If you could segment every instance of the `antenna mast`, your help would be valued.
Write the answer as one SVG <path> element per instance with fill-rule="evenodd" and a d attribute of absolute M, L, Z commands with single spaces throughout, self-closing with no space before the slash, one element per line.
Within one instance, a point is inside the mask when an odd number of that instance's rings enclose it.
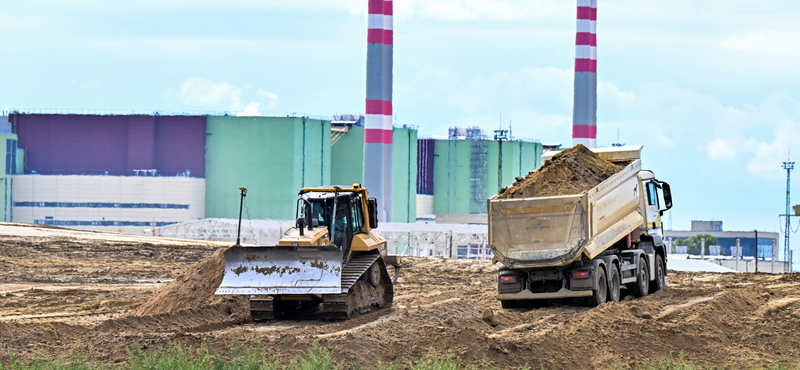
<path fill-rule="evenodd" d="M 788 162 L 783 162 L 783 169 L 785 169 L 787 173 L 786 201 L 786 213 L 785 211 L 786 224 L 784 232 L 785 233 L 784 250 L 784 257 L 786 261 L 787 267 L 784 271 L 789 273 L 791 270 L 791 266 L 788 266 L 789 262 L 790 248 L 790 235 L 791 225 L 790 218 L 791 220 L 790 211 L 790 174 L 794 167 L 795 162 L 786 161 Z"/>

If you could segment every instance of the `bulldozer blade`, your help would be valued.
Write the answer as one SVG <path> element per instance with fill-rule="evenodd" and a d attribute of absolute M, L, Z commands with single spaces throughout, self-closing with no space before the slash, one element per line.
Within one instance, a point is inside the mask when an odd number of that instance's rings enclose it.
<path fill-rule="evenodd" d="M 334 246 L 305 247 L 291 246 L 246 247 L 234 246 L 224 252 L 225 268 L 224 278 L 214 294 L 221 295 L 256 295 L 279 294 L 341 294 L 342 251 Z"/>

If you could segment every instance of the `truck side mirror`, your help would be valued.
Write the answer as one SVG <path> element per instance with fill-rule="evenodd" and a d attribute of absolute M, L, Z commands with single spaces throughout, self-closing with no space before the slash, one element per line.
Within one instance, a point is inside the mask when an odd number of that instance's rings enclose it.
<path fill-rule="evenodd" d="M 373 229 L 378 227 L 378 219 L 377 214 L 378 214 L 377 210 L 378 208 L 377 203 L 377 199 L 372 197 L 368 199 L 369 226 Z"/>
<path fill-rule="evenodd" d="M 672 200 L 670 188 L 669 184 L 665 182 L 661 182 L 662 188 L 663 196 L 666 208 L 663 210 L 668 210 L 672 208 L 673 204 L 672 205 Z"/>

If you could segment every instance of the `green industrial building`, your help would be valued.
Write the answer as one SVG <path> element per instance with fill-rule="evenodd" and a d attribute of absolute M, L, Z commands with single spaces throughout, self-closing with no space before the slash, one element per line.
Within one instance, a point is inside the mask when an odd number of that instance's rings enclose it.
<path fill-rule="evenodd" d="M 0 161 L 0 176 L 2 176 L 3 190 L 2 188 L 3 200 L 2 221 L 11 223 L 13 214 L 13 198 L 12 194 L 13 184 L 13 175 L 23 173 L 24 165 L 24 150 L 18 147 L 18 138 L 16 134 L 8 133 L 0 134 L 0 142 L 5 143 L 6 148 L 4 161 Z M 3 118 L 7 121 L 7 117 Z"/>
<path fill-rule="evenodd" d="M 516 177 L 521 177 L 541 166 L 542 144 L 535 140 L 523 140 L 505 137 L 490 139 L 480 127 L 471 126 L 467 127 L 450 127 L 447 138 L 418 139 L 418 183 L 417 208 L 420 215 L 436 215 L 436 223 L 485 223 L 486 203 L 487 199 L 497 193 L 500 188 L 513 184 Z"/>
<path fill-rule="evenodd" d="M 363 182 L 363 165 L 364 127 L 355 125 L 335 127 L 332 134 L 331 121 L 301 117 L 253 117 L 209 116 L 207 120 L 206 157 L 206 197 L 205 212 L 207 218 L 237 218 L 239 210 L 239 187 L 248 188 L 246 216 L 252 219 L 293 219 L 295 215 L 295 199 L 300 188 L 333 185 L 350 185 Z M 417 130 L 413 128 L 395 128 L 393 136 L 393 222 L 416 222 Z"/>
<path fill-rule="evenodd" d="M 538 142 L 508 141 L 503 142 L 487 140 L 436 140 L 434 154 L 434 191 L 433 214 L 478 214 L 487 212 L 486 200 L 499 191 L 499 186 L 504 187 L 515 182 L 515 177 L 521 177 L 541 166 L 542 145 Z M 500 159 L 500 148 L 502 144 L 502 163 Z"/>
<path fill-rule="evenodd" d="M 299 188 L 331 185 L 349 185 L 363 182 L 364 127 L 352 122 L 331 121 L 304 117 L 249 117 L 209 116 L 207 121 L 206 156 L 206 218 L 237 218 L 239 209 L 239 187 L 248 188 L 246 216 L 252 219 L 292 219 L 295 215 L 295 201 Z M 392 197 L 393 207 L 392 222 L 416 223 L 418 213 L 442 215 L 486 214 L 486 200 L 502 187 L 512 184 L 517 176 L 523 176 L 541 166 L 542 144 L 534 141 L 511 140 L 505 141 L 489 140 L 486 136 L 456 137 L 445 139 L 418 139 L 418 130 L 413 127 L 395 127 L 393 131 Z"/>
<path fill-rule="evenodd" d="M 239 211 L 239 187 L 248 188 L 246 200 L 247 212 L 244 216 L 253 219 L 293 219 L 295 215 L 295 200 L 300 189 L 304 187 L 317 187 L 331 184 L 331 121 L 299 117 L 252 117 L 208 116 L 206 130 L 206 199 L 205 212 L 207 218 L 237 218 Z"/>

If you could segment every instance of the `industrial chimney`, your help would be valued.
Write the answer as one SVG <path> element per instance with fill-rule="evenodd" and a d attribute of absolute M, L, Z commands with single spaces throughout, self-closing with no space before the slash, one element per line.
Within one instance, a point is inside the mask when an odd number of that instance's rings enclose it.
<path fill-rule="evenodd" d="M 597 0 L 577 0 L 577 22 L 574 91 L 573 122 L 573 145 L 582 144 L 590 148 L 595 148 L 597 129 L 596 123 L 597 83 L 597 49 L 596 34 Z"/>
<path fill-rule="evenodd" d="M 368 190 L 371 196 L 377 198 L 379 207 L 379 220 L 383 222 L 391 221 L 392 209 L 392 91 L 393 41 L 392 1 L 376 0 L 368 0 L 368 34 L 366 100 L 363 184 Z"/>

